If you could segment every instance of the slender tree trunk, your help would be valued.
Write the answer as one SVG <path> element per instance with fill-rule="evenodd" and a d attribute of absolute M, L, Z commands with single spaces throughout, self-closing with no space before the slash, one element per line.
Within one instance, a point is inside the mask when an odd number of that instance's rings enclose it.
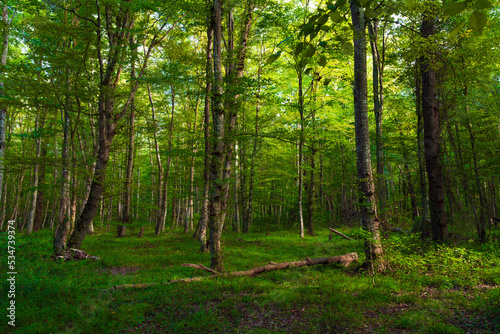
<path fill-rule="evenodd" d="M 130 104 L 129 127 L 129 133 L 127 155 L 127 162 L 125 179 L 124 183 L 123 204 L 123 209 L 121 219 L 123 225 L 118 225 L 117 230 L 117 237 L 124 237 L 126 234 L 126 226 L 130 223 L 131 217 L 133 170 L 134 164 L 134 146 L 135 134 L 134 130 L 135 116 L 135 98 L 132 98 Z M 137 55 L 137 47 L 135 46 L 135 40 L 133 35 L 130 40 L 131 47 L 134 48 L 132 56 L 133 58 L 131 66 L 131 90 L 133 90 L 136 78 L 135 67 L 135 58 Z"/>
<path fill-rule="evenodd" d="M 379 230 L 380 224 L 377 209 L 371 164 L 370 143 L 368 123 L 367 92 L 366 40 L 365 27 L 365 18 L 363 10 L 356 1 L 351 0 L 350 3 L 353 28 L 354 28 L 354 94 L 355 128 L 357 159 L 357 168 L 361 222 L 363 228 L 373 234 L 365 242 L 366 266 L 372 270 L 380 271 L 384 269 L 384 264 L 381 258 L 383 253 Z"/>
<path fill-rule="evenodd" d="M 172 159 L 172 149 L 173 127 L 175 116 L 175 91 L 172 85 L 171 88 L 171 116 L 169 128 L 168 150 L 168 154 L 166 166 L 164 168 L 163 185 L 162 194 L 161 215 L 161 223 L 159 227 L 159 231 L 157 234 L 164 231 L 166 222 L 168 202 L 168 182 L 171 165 Z M 175 221 L 172 222 L 175 224 Z"/>
<path fill-rule="evenodd" d="M 153 130 L 153 137 L 154 143 L 155 153 L 158 169 L 157 197 L 157 206 L 155 218 L 156 222 L 155 227 L 155 234 L 160 236 L 162 229 L 162 216 L 163 218 L 162 205 L 163 202 L 162 197 L 163 193 L 162 189 L 163 181 L 163 166 L 161 161 L 159 145 L 157 135 L 158 128 L 156 120 L 156 112 L 149 84 L 147 87 L 149 100 L 151 105 L 152 119 L 154 129 Z"/>
<path fill-rule="evenodd" d="M 424 145 L 429 188 L 429 201 L 432 232 L 432 240 L 439 242 L 446 240 L 448 235 L 447 226 L 447 221 L 445 211 L 444 187 L 440 157 L 440 123 L 439 110 L 436 98 L 436 74 L 435 69 L 431 66 L 435 57 L 432 53 L 428 53 L 422 61 L 422 110 L 424 125 Z M 423 38 L 428 39 L 435 34 L 435 19 L 430 13 L 425 13 L 422 23 L 421 32 Z"/>
<path fill-rule="evenodd" d="M 203 172 L 204 183 L 203 198 L 202 211 L 199 223 L 199 232 L 200 252 L 207 252 L 207 240 L 206 235 L 209 216 L 209 200 L 210 178 L 210 105 L 212 85 L 212 46 L 213 24 L 213 8 L 208 12 L 210 13 L 207 19 L 207 38 L 206 61 L 206 84 L 204 110 L 204 146 L 205 150 L 204 159 L 204 174 Z"/>
<path fill-rule="evenodd" d="M 483 189 L 481 183 L 477 156 L 475 135 L 472 129 L 472 127 L 469 119 L 467 115 L 466 124 L 469 134 L 472 154 L 473 160 L 474 172 L 474 176 L 480 204 L 479 213 L 479 220 L 476 224 L 479 240 L 482 243 L 486 242 L 486 222 L 487 218 L 485 212 L 487 205 Z M 467 101 L 467 86 L 464 90 L 464 95 Z M 466 111 L 468 115 L 469 108 L 466 100 Z"/>
<path fill-rule="evenodd" d="M 69 107 L 69 98 L 67 98 L 65 109 L 61 111 L 63 126 L 63 144 L 61 152 L 62 158 L 61 182 L 60 201 L 58 219 L 58 225 L 56 229 L 55 236 L 53 244 L 54 248 L 54 252 L 59 253 L 65 248 L 67 236 L 70 231 L 70 219 L 69 184 L 70 180 L 69 167 L 69 135 L 70 129 L 69 112 L 67 108 Z"/>
<path fill-rule="evenodd" d="M 234 207 L 233 230 L 235 232 L 240 232 L 240 211 L 238 194 L 240 193 L 240 178 L 239 171 L 240 165 L 240 150 L 238 142 L 235 147 L 235 151 L 236 153 L 235 158 L 234 189 Z"/>
<path fill-rule="evenodd" d="M 253 194 L 254 190 L 255 168 L 255 159 L 257 154 L 259 135 L 259 113 L 260 109 L 261 87 L 261 82 L 262 66 L 259 66 L 258 71 L 258 82 L 257 99 L 257 103 L 255 111 L 255 125 L 253 142 L 253 146 L 250 164 L 250 175 L 248 195 L 248 203 L 245 209 L 246 214 L 243 225 L 243 232 L 248 233 L 252 225 L 253 217 Z M 263 52 L 261 52 L 261 59 L 260 63 L 263 64 Z"/>
<path fill-rule="evenodd" d="M 378 194 L 377 198 L 379 206 L 379 213 L 382 226 L 384 226 L 384 221 L 386 196 L 384 170 L 383 142 L 382 135 L 383 105 L 384 98 L 383 91 L 383 76 L 384 60 L 383 61 L 384 46 L 383 45 L 382 55 L 380 54 L 377 42 L 378 42 L 378 21 L 373 19 L 368 25 L 372 58 L 373 98 L 376 129 L 376 135 L 375 139 L 377 164 L 376 163 L 377 179 L 377 186 Z"/>
<path fill-rule="evenodd" d="M 303 157 L 304 135 L 304 103 L 303 84 L 303 80 L 302 69 L 299 69 L 298 73 L 299 85 L 298 89 L 299 89 L 298 95 L 299 101 L 300 125 L 299 141 L 298 146 L 298 202 L 299 218 L 300 238 L 304 238 L 304 230 L 303 207 Z"/>
<path fill-rule="evenodd" d="M 0 200 L 2 197 L 3 181 L 5 172 L 4 155 L 5 155 L 6 141 L 5 143 L 6 135 L 7 111 L 6 106 L 2 104 L 0 107 Z M 9 39 L 10 22 L 8 16 L 8 8 L 6 4 L 2 8 L 3 34 L 2 54 L 0 64 L 1 62 L 2 70 L 6 68 L 7 57 L 8 53 Z M 4 83 L 2 80 L 0 83 L 0 98 L 3 98 L 5 96 L 4 87 Z"/>
<path fill-rule="evenodd" d="M 39 164 L 36 160 L 33 172 L 33 186 L 34 190 L 32 196 L 31 210 L 30 211 L 26 230 L 26 234 L 31 234 L 33 231 L 35 218 L 35 214 L 37 206 L 38 193 L 39 179 Z M 41 148 L 41 137 L 36 138 L 36 152 L 35 156 L 37 160 L 40 156 Z M 43 123 L 41 126 L 39 120 L 39 115 L 37 115 L 35 125 L 35 131 L 39 130 L 40 127 L 43 127 Z"/>
<path fill-rule="evenodd" d="M 316 201 L 316 194 L 315 171 L 316 168 L 315 163 L 315 149 L 313 148 L 311 149 L 310 158 L 309 184 L 308 187 L 308 204 L 307 209 L 308 213 L 307 226 L 307 233 L 310 235 L 314 235 L 314 221 Z"/>
<path fill-rule="evenodd" d="M 49 204 L 45 199 L 45 190 L 44 192 L 46 169 L 44 164 L 40 164 L 38 172 L 38 193 L 37 197 L 35 213 L 33 225 L 33 233 L 41 229 L 45 220 L 44 219 L 44 206 Z M 40 137 L 40 156 L 43 160 L 47 154 L 46 143 Z M 45 210 L 45 216 L 47 211 Z"/>

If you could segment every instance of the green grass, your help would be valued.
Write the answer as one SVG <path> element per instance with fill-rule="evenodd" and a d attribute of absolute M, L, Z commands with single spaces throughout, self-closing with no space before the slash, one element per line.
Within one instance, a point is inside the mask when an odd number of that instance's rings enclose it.
<path fill-rule="evenodd" d="M 55 261 L 50 258 L 52 231 L 42 231 L 29 236 L 17 235 L 16 327 L 14 332 L 3 316 L 0 325 L 0 333 L 301 333 L 496 333 L 500 331 L 500 245 L 497 238 L 480 246 L 472 242 L 445 246 L 421 243 L 417 236 L 395 235 L 385 241 L 386 254 L 392 270 L 374 277 L 355 271 L 353 267 L 344 268 L 337 265 L 294 268 L 265 273 L 256 277 L 206 279 L 199 282 L 158 285 L 143 289 L 131 289 L 106 292 L 113 285 L 161 282 L 196 276 L 207 276 L 208 273 L 180 266 L 184 263 L 201 263 L 208 266 L 210 262 L 209 254 L 199 254 L 197 240 L 176 230 L 157 237 L 149 230 L 141 240 L 134 235 L 118 239 L 111 233 L 100 232 L 85 239 L 82 249 L 102 260 Z M 252 233 L 239 236 L 246 240 L 259 240 L 263 244 L 243 243 L 227 232 L 223 237 L 224 259 L 227 271 L 248 269 L 271 262 L 293 261 L 309 257 L 331 256 L 357 252 L 363 261 L 363 240 L 349 241 L 337 236 L 328 242 L 328 232 L 301 240 L 296 233 L 280 231 L 267 234 Z M 6 311 L 8 284 L 4 278 L 1 285 L 0 307 Z M 344 233 L 357 238 L 359 230 L 342 229 Z M 0 233 L 2 249 L 6 249 L 6 234 Z M 7 272 L 3 255 L 1 271 Z"/>

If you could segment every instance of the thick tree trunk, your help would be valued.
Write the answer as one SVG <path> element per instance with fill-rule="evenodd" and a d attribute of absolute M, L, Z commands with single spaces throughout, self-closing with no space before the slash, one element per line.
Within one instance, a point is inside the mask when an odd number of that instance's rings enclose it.
<path fill-rule="evenodd" d="M 213 144 L 210 174 L 211 185 L 209 207 L 210 248 L 211 252 L 211 268 L 218 271 L 223 271 L 222 251 L 220 241 L 225 218 L 229 193 L 229 184 L 234 147 L 234 141 L 233 136 L 236 123 L 236 116 L 241 104 L 239 100 L 240 82 L 244 69 L 248 36 L 250 30 L 253 7 L 252 0 L 248 2 L 245 12 L 244 26 L 241 36 L 235 64 L 233 39 L 228 37 L 228 59 L 227 72 L 228 86 L 224 95 L 223 92 L 222 65 L 222 1 L 214 0 L 213 12 L 214 16 L 214 42 L 213 53 L 214 67 L 213 106 L 212 110 L 214 129 Z M 232 22 L 231 11 L 229 11 L 229 27 L 228 36 L 232 37 Z M 227 111 L 227 119 L 225 115 L 225 107 Z M 223 105 L 226 100 L 226 106 Z"/>
<path fill-rule="evenodd" d="M 426 180 L 425 159 L 423 144 L 423 124 L 422 105 L 421 82 L 422 78 L 420 60 L 417 59 L 415 69 L 415 89 L 416 103 L 417 125 L 417 132 L 416 136 L 417 146 L 417 153 L 419 169 L 419 176 L 421 208 L 422 212 L 419 221 L 416 221 L 412 229 L 416 232 L 421 232 L 421 237 L 425 240 L 428 236 L 429 232 L 429 222 L 428 193 Z"/>
<path fill-rule="evenodd" d="M 222 55 L 222 4 L 221 0 L 213 0 L 214 39 L 213 50 L 213 59 L 214 63 L 213 70 L 214 75 L 212 95 L 212 114 L 214 134 L 212 137 L 212 143 L 210 171 L 209 213 L 209 237 L 211 260 L 211 268 L 219 272 L 223 271 L 223 257 L 221 245 L 221 236 L 223 227 L 222 212 L 222 203 L 224 195 L 223 191 L 224 161 L 224 157 L 225 149 L 224 145 L 225 123 L 223 100 Z"/>
<path fill-rule="evenodd" d="M 422 110 L 424 125 L 424 146 L 429 188 L 429 201 L 432 232 L 432 240 L 440 242 L 446 240 L 448 235 L 447 228 L 447 223 L 445 211 L 444 186 L 440 156 L 440 123 L 439 110 L 436 98 L 436 73 L 432 65 L 435 57 L 432 53 L 428 53 L 422 61 Z M 421 29 L 421 34 L 424 39 L 428 39 L 434 34 L 435 18 L 430 14 L 424 14 Z"/>
<path fill-rule="evenodd" d="M 360 214 L 362 227 L 373 235 L 365 240 L 365 249 L 366 259 L 365 265 L 373 270 L 379 271 L 384 269 L 384 264 L 381 258 L 383 253 L 379 230 L 380 224 L 377 209 L 371 164 L 370 145 L 368 122 L 367 97 L 367 81 L 366 48 L 365 21 L 364 12 L 357 1 L 350 0 L 353 29 L 354 27 L 354 94 L 355 128 L 357 160 L 357 171 L 359 191 Z"/>

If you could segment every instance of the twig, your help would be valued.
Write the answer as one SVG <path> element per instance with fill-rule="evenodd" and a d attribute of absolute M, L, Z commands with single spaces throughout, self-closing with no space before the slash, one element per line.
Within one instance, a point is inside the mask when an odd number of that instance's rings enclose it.
<path fill-rule="evenodd" d="M 210 268 L 206 267 L 201 264 L 197 265 L 198 264 L 184 263 L 182 266 L 195 268 L 196 269 L 204 270 L 210 272 L 214 274 L 218 274 L 220 273 Z"/>

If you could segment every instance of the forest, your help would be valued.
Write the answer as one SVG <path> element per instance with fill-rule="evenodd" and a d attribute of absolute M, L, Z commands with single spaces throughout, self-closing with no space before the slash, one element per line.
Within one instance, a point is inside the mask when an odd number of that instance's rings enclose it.
<path fill-rule="evenodd" d="M 500 332 L 500 2 L 496 0 L 296 0 L 2 0 L 0 86 L 0 236 L 2 247 L 2 309 L 6 311 L 0 330 L 7 333 L 494 333 Z"/>

